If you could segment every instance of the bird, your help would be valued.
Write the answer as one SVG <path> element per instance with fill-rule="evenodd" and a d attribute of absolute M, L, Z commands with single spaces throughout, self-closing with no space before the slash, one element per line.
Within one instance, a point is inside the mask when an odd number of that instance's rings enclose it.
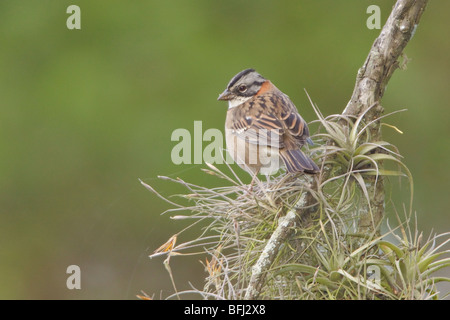
<path fill-rule="evenodd" d="M 320 171 L 316 163 L 303 153 L 301 149 L 305 143 L 313 144 L 309 134 L 309 129 L 306 122 L 300 115 L 296 107 L 289 97 L 281 91 L 269 80 L 265 78 L 253 69 L 245 69 L 234 76 L 229 82 L 225 90 L 219 95 L 218 100 L 228 101 L 228 108 L 225 123 L 225 135 L 227 150 L 233 160 L 243 169 L 252 175 L 262 174 L 269 175 L 276 173 L 281 167 L 285 167 L 287 172 L 294 174 L 301 173 L 314 174 Z"/>

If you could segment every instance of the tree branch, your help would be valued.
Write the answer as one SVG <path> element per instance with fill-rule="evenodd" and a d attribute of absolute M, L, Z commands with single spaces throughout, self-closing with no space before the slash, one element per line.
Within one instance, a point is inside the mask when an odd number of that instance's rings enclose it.
<path fill-rule="evenodd" d="M 294 207 L 289 210 L 286 215 L 279 218 L 277 228 L 272 234 L 255 265 L 252 268 L 252 274 L 245 294 L 244 299 L 249 300 L 256 299 L 259 295 L 265 280 L 266 271 L 269 269 L 277 255 L 280 247 L 286 239 L 288 239 L 294 228 L 299 221 L 297 212 L 299 208 L 305 208 L 307 204 L 312 202 L 311 194 L 305 190 L 294 206 Z M 310 187 L 312 186 L 312 178 L 308 176 L 307 178 L 311 184 Z"/>
<path fill-rule="evenodd" d="M 385 91 L 387 84 L 393 73 L 399 66 L 398 60 L 407 44 L 413 36 L 428 0 L 398 0 L 380 34 L 374 42 L 364 65 L 359 69 L 353 94 L 343 113 L 345 115 L 359 116 L 369 108 L 372 107 L 365 117 L 370 120 L 379 117 L 383 111 L 380 101 Z M 299 221 L 299 213 L 294 209 L 288 211 L 285 217 L 280 218 L 278 226 L 267 243 L 257 262 L 253 267 L 250 281 L 245 294 L 245 299 L 258 299 L 265 282 L 265 275 L 274 261 L 282 244 L 289 238 L 293 229 Z M 371 225 L 381 220 L 384 208 L 384 193 L 382 181 L 379 177 L 376 187 L 372 180 L 372 196 L 369 206 Z M 308 193 L 296 203 L 303 208 L 312 206 L 316 200 Z M 373 139 L 381 138 L 380 123 L 376 122 L 372 127 Z M 368 220 L 361 216 L 360 225 L 364 225 Z M 300 216 L 306 213 L 305 209 Z"/>
<path fill-rule="evenodd" d="M 404 49 L 415 33 L 420 19 L 425 9 L 428 0 L 398 0 L 379 35 L 373 44 L 364 64 L 358 71 L 355 87 L 352 96 L 343 113 L 345 115 L 358 116 L 373 106 L 365 115 L 367 122 L 380 117 L 384 111 L 380 103 L 385 91 L 387 84 L 393 73 L 399 66 L 399 59 Z M 380 176 L 366 179 L 370 199 L 366 209 L 361 211 L 361 215 L 359 223 L 361 229 L 363 230 L 378 226 L 384 214 L 384 178 Z M 376 121 L 370 128 L 371 141 L 381 141 L 380 121 Z"/>
<path fill-rule="evenodd" d="M 359 69 L 354 90 L 352 96 L 343 113 L 345 115 L 359 115 L 372 105 L 380 101 L 385 91 L 386 86 L 393 73 L 399 66 L 398 60 L 407 44 L 415 32 L 422 14 L 425 9 L 428 0 L 398 0 L 380 34 L 374 42 L 367 58 L 363 66 Z"/>

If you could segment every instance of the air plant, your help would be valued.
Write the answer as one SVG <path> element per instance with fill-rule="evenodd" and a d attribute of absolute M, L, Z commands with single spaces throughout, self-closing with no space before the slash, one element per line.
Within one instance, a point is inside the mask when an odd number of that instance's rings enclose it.
<path fill-rule="evenodd" d="M 321 173 L 314 177 L 281 174 L 265 181 L 256 178 L 251 192 L 228 163 L 221 169 L 209 163 L 204 172 L 225 182 L 222 187 L 208 188 L 190 183 L 178 178 L 159 177 L 185 187 L 186 193 L 175 196 L 187 200 L 188 204 L 180 204 L 161 195 L 149 185 L 141 181 L 144 186 L 171 204 L 173 208 L 168 210 L 174 220 L 193 220 L 192 224 L 172 237 L 149 257 L 154 258 L 163 254 L 166 258 L 164 264 L 171 277 L 175 293 L 166 298 L 181 298 L 183 294 L 195 293 L 206 299 L 245 299 L 258 263 L 268 252 L 274 256 L 266 270 L 257 270 L 264 275 L 259 284 L 260 288 L 259 299 L 439 299 L 436 283 L 450 279 L 434 276 L 437 270 L 450 266 L 450 259 L 443 247 L 450 241 L 448 233 L 430 236 L 425 242 L 412 221 L 413 178 L 397 148 L 386 141 L 373 141 L 370 128 L 373 123 L 381 121 L 395 112 L 367 122 L 363 113 L 358 117 L 338 115 L 323 117 L 318 108 L 312 105 L 318 117 L 319 132 L 312 137 L 316 143 L 309 151 L 321 166 Z M 381 177 L 407 177 L 410 188 L 409 208 L 405 210 L 405 220 L 399 219 L 398 225 L 381 235 L 380 222 L 372 218 L 370 228 L 361 229 L 361 212 L 372 216 L 371 192 L 377 192 L 376 185 Z M 176 288 L 170 265 L 171 256 L 200 255 L 206 273 L 204 287 L 179 292 Z M 182 231 L 199 226 L 199 236 L 182 243 L 177 241 Z M 271 241 L 279 230 L 286 232 L 276 247 L 270 248 Z M 295 223 L 284 229 L 280 228 L 286 216 L 294 217 Z M 388 163 L 393 163 L 397 169 L 384 169 Z"/>

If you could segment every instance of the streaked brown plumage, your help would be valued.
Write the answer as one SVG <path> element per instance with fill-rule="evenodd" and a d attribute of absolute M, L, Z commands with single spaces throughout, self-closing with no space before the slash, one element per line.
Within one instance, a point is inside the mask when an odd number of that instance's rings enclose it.
<path fill-rule="evenodd" d="M 229 107 L 225 123 L 227 148 L 234 161 L 247 171 L 253 174 L 257 173 L 270 174 L 277 170 L 281 164 L 278 158 L 281 158 L 288 172 L 293 173 L 299 172 L 316 173 L 319 169 L 316 164 L 303 153 L 300 149 L 306 142 L 310 142 L 308 126 L 299 113 L 289 97 L 253 69 L 245 69 L 232 78 L 225 91 L 219 96 L 218 100 L 225 100 L 229 102 Z"/>

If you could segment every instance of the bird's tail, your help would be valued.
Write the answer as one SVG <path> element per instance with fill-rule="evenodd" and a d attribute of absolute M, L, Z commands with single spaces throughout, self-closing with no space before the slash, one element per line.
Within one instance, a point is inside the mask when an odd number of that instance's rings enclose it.
<path fill-rule="evenodd" d="M 280 150 L 280 155 L 286 167 L 288 172 L 293 173 L 300 172 L 311 173 L 316 173 L 320 171 L 317 165 L 300 150 L 299 149 L 289 150 Z"/>

